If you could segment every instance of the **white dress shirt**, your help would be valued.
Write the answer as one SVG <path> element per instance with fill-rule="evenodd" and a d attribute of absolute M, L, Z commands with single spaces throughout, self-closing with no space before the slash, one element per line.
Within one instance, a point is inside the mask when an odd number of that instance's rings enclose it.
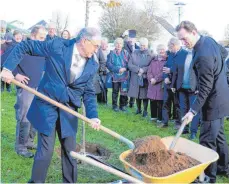
<path fill-rule="evenodd" d="M 72 57 L 72 61 L 70 71 L 70 82 L 73 82 L 81 76 L 82 74 L 87 61 L 85 58 L 81 57 L 78 51 L 76 46 L 74 45 L 73 53 Z"/>

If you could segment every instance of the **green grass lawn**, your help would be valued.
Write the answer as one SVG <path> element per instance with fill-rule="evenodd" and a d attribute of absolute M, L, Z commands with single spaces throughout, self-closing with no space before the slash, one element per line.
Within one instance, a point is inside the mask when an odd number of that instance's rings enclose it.
<path fill-rule="evenodd" d="M 29 159 L 23 158 L 17 155 L 14 150 L 16 124 L 14 106 L 16 98 L 14 91 L 12 94 L 5 92 L 1 94 L 1 167 L 1 183 L 26 183 L 30 178 L 33 159 Z M 149 118 L 143 118 L 139 115 L 134 115 L 135 109 L 129 110 L 129 112 L 125 113 L 118 112 L 118 113 L 113 112 L 109 106 L 99 105 L 99 116 L 104 126 L 126 137 L 131 140 L 150 135 L 157 135 L 164 137 L 174 135 L 173 127 L 171 122 L 169 129 L 158 129 L 155 124 L 150 122 Z M 111 151 L 111 155 L 108 162 L 122 168 L 122 165 L 119 161 L 119 155 L 124 151 L 128 149 L 127 146 L 110 136 L 102 132 L 95 131 L 88 127 L 86 129 L 86 141 L 92 143 L 97 143 Z M 78 182 L 81 183 L 106 183 L 119 179 L 119 178 L 95 167 L 81 163 L 78 167 Z M 62 181 L 61 168 L 60 160 L 56 153 L 54 153 L 51 165 L 50 165 L 46 182 L 54 183 L 58 183 Z M 229 122 L 225 122 L 225 128 L 228 144 L 229 142 Z M 228 178 L 218 177 L 217 181 L 221 183 L 229 183 Z M 78 141 L 81 134 L 81 123 L 80 122 L 78 137 Z M 56 142 L 56 147 L 60 146 L 58 140 Z"/>

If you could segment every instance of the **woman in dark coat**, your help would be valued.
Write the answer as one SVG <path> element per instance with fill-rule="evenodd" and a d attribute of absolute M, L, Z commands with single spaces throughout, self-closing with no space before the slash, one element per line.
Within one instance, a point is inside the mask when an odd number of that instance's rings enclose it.
<path fill-rule="evenodd" d="M 111 51 L 107 57 L 107 67 L 110 71 L 112 75 L 112 102 L 113 110 L 115 111 L 119 111 L 117 104 L 118 96 L 120 90 L 119 106 L 121 111 L 126 111 L 126 107 L 128 98 L 127 97 L 128 83 L 129 77 L 127 69 L 128 65 L 129 55 L 127 51 L 123 49 L 123 43 L 124 43 L 122 38 L 117 38 L 115 41 L 115 49 Z"/>
<path fill-rule="evenodd" d="M 167 57 L 166 53 L 166 49 L 164 45 L 158 45 L 157 47 L 157 51 L 158 55 L 153 59 L 148 69 L 147 76 L 149 84 L 148 89 L 147 96 L 150 100 L 151 118 L 151 120 L 157 120 L 158 123 L 160 123 L 162 119 L 162 114 L 163 94 L 163 88 L 162 90 L 163 84 L 163 67 L 166 61 L 166 57 Z"/>
<path fill-rule="evenodd" d="M 143 102 L 144 109 L 143 113 L 143 117 L 147 117 L 147 109 L 148 105 L 147 90 L 148 86 L 147 73 L 148 67 L 153 57 L 148 49 L 148 41 L 146 38 L 142 38 L 139 40 L 140 44 L 140 50 L 135 50 L 132 54 L 128 63 L 128 67 L 131 73 L 130 74 L 130 81 L 128 95 L 130 97 L 136 98 L 137 108 L 136 114 L 142 114 L 141 105 L 142 100 Z"/>

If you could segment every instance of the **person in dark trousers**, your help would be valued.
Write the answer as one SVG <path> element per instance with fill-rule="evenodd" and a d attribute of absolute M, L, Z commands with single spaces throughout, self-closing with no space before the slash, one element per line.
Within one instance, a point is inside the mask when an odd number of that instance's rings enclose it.
<path fill-rule="evenodd" d="M 128 99 L 127 95 L 128 89 L 128 84 L 129 76 L 128 67 L 129 55 L 127 51 L 123 49 L 123 46 L 124 42 L 122 38 L 117 38 L 114 43 L 115 47 L 115 49 L 110 52 L 107 58 L 107 67 L 110 72 L 111 72 L 112 78 L 112 107 L 115 112 L 119 111 L 120 108 L 121 111 L 125 112 L 127 111 L 126 107 Z M 118 104 L 117 106 L 119 91 L 120 93 L 119 104 L 119 108 L 118 110 Z"/>
<path fill-rule="evenodd" d="M 140 41 L 140 49 L 133 52 L 128 63 L 128 67 L 130 71 L 131 74 L 129 88 L 128 92 L 128 96 L 136 99 L 137 109 L 136 114 L 140 114 L 142 113 L 142 116 L 145 117 L 148 115 L 147 111 L 148 105 L 148 101 L 147 94 L 148 86 L 147 71 L 150 64 L 153 58 L 153 57 L 148 49 L 148 39 L 146 38 L 140 38 L 139 43 Z M 143 102 L 143 113 L 141 107 L 141 106 L 142 100 Z"/>
<path fill-rule="evenodd" d="M 197 114 L 202 108 L 202 121 L 200 131 L 200 144 L 209 148 L 215 151 L 219 154 L 219 160 L 213 163 L 205 170 L 205 174 L 210 177 L 210 183 L 216 183 L 216 174 L 221 174 L 229 178 L 229 170 L 228 165 L 229 161 L 228 148 L 224 132 L 224 117 L 229 114 L 229 98 L 227 97 L 229 93 L 229 88 L 227 84 L 226 77 L 224 71 L 224 61 L 228 54 L 226 50 L 221 46 L 212 38 L 199 35 L 197 29 L 193 23 L 189 21 L 183 21 L 177 26 L 176 30 L 179 38 L 187 48 L 192 49 L 193 47 L 193 68 L 196 73 L 197 77 L 197 84 L 199 92 L 189 111 L 183 118 L 187 124 L 190 123 Z"/>
<path fill-rule="evenodd" d="M 30 158 L 35 155 L 27 150 L 37 148 L 34 142 L 34 138 L 36 134 L 35 130 L 30 123 L 27 118 L 27 114 L 30 106 L 34 97 L 34 95 L 26 90 L 21 88 L 17 87 L 17 100 L 15 106 L 17 124 L 16 129 L 16 137 L 15 150 L 17 154 L 22 156 L 26 158 Z M 13 72 L 15 79 L 24 84 L 25 84 L 34 89 L 38 87 L 40 81 L 43 73 L 45 62 L 45 58 L 43 57 L 34 56 L 26 55 L 17 67 Z M 35 40 L 44 41 L 46 37 L 46 31 L 44 27 L 40 26 L 35 26 L 31 31 L 30 39 Z M 7 57 L 13 48 L 6 51 L 2 58 L 3 62 Z"/>
<path fill-rule="evenodd" d="M 100 62 L 99 73 L 99 80 L 101 92 L 98 94 L 97 95 L 97 101 L 101 103 L 107 104 L 108 103 L 108 99 L 107 97 L 108 91 L 106 87 L 106 78 L 109 71 L 106 66 L 107 58 L 108 55 L 110 51 L 108 48 L 108 39 L 106 38 L 102 38 L 101 43 L 100 51 L 104 58 L 103 62 Z"/>
<path fill-rule="evenodd" d="M 139 49 L 141 48 L 136 44 L 136 30 L 128 30 L 127 40 L 124 43 L 124 49 L 128 51 L 127 52 L 129 53 L 130 56 L 134 51 L 134 50 Z M 135 98 L 131 97 L 130 96 L 129 103 L 129 107 L 132 108 L 134 106 Z M 131 73 L 130 74 L 131 76 Z"/>
<path fill-rule="evenodd" d="M 225 62 L 225 72 L 227 79 L 227 83 L 229 87 L 229 57 Z M 226 119 L 229 120 L 229 115 L 228 116 L 227 114 Z"/>
<path fill-rule="evenodd" d="M 155 59 L 152 60 L 147 72 L 147 76 L 149 85 L 148 87 L 147 96 L 150 100 L 151 118 L 152 122 L 153 121 L 157 120 L 157 123 L 161 123 L 162 119 L 162 114 L 163 94 L 163 87 L 162 89 L 163 83 L 163 67 L 166 61 L 167 57 L 166 53 L 166 49 L 164 45 L 161 44 L 157 46 L 157 51 L 158 55 L 153 58 Z"/>
<path fill-rule="evenodd" d="M 168 127 L 169 117 L 171 109 L 171 105 L 173 105 L 173 118 L 175 121 L 175 127 L 174 125 L 175 130 L 179 129 L 180 125 L 180 113 L 179 106 L 178 93 L 173 93 L 171 89 L 172 75 L 172 69 L 174 65 L 174 63 L 178 60 L 185 60 L 186 55 L 186 51 L 182 50 L 181 48 L 180 41 L 176 38 L 171 38 L 169 41 L 168 46 L 170 53 L 168 56 L 167 62 L 163 68 L 164 78 L 164 92 L 163 97 L 162 116 L 162 122 L 157 127 L 164 128 Z"/>
<path fill-rule="evenodd" d="M 14 77 L 11 71 L 13 71 L 25 54 L 47 57 L 45 73 L 39 85 L 38 90 L 41 93 L 60 103 L 64 104 L 73 110 L 77 111 L 77 109 L 81 107 L 81 100 L 83 101 L 85 108 L 87 117 L 91 119 L 91 126 L 98 130 L 100 126 L 100 121 L 98 117 L 96 98 L 93 85 L 93 77 L 97 71 L 98 65 L 94 55 L 100 45 L 101 39 L 101 34 L 97 29 L 88 27 L 80 30 L 76 38 L 69 40 L 65 40 L 61 38 L 57 38 L 49 41 L 44 41 L 28 40 L 23 42 L 15 47 L 7 58 L 3 66 L 1 77 L 9 84 Z M 61 144 L 61 156 L 63 183 L 76 183 L 77 179 L 77 161 L 71 157 L 70 152 L 76 150 L 76 134 L 78 127 L 78 119 L 71 114 L 45 101 L 38 97 L 35 97 L 32 102 L 27 117 L 34 127 L 38 132 L 38 144 L 36 154 L 35 154 L 31 178 L 29 183 L 44 183 L 47 175 L 48 168 L 50 164 L 54 149 L 57 131 L 59 140 Z"/>
<path fill-rule="evenodd" d="M 178 60 L 174 65 L 173 70 L 173 74 L 171 88 L 174 93 L 178 92 L 179 96 L 180 108 L 181 117 L 183 117 L 189 110 L 191 105 L 194 101 L 196 98 L 196 94 L 198 93 L 197 84 L 197 78 L 195 73 L 193 69 L 192 56 L 192 51 L 191 49 L 187 49 L 186 59 L 184 60 Z M 193 119 L 190 129 L 191 133 L 189 138 L 192 140 L 196 138 L 196 135 L 198 130 L 198 126 L 200 122 L 200 114 L 198 111 L 198 113 Z M 187 125 L 184 130 L 185 132 L 189 132 L 189 125 Z"/>
<path fill-rule="evenodd" d="M 97 102 L 103 104 L 107 104 L 107 93 L 108 91 L 106 87 L 106 78 L 108 71 L 107 67 L 106 66 L 108 51 L 109 51 L 107 47 L 108 47 L 108 39 L 106 38 L 102 38 L 101 45 L 101 46 L 98 50 L 96 54 L 98 59 L 99 65 L 98 73 L 96 75 L 94 79 L 94 84 L 95 90 L 97 97 Z"/>
<path fill-rule="evenodd" d="M 5 38 L 6 40 L 4 42 L 1 46 L 1 52 L 2 54 L 6 52 L 7 50 L 11 50 L 12 46 L 13 47 L 17 44 L 21 42 L 23 37 L 21 32 L 17 30 L 16 29 L 13 33 L 13 39 L 11 40 L 7 40 L 7 38 Z M 11 92 L 11 84 L 8 84 L 3 81 L 1 81 L 1 91 L 3 92 L 5 88 L 6 85 L 6 88 L 7 92 Z M 2 66 L 3 61 L 1 64 Z"/>

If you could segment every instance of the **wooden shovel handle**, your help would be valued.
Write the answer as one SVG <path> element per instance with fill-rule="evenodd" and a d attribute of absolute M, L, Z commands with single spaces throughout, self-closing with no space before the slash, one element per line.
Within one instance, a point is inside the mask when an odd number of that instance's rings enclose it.
<path fill-rule="evenodd" d="M 29 87 L 28 86 L 21 83 L 14 79 L 12 79 L 12 83 L 13 83 L 18 86 L 32 93 L 42 99 L 54 105 L 67 112 L 68 112 L 73 115 L 79 118 L 85 122 L 89 124 L 92 124 L 93 122 L 92 120 L 71 109 L 64 105 L 52 99 L 37 91 Z M 134 146 L 133 142 L 115 132 L 101 125 L 100 128 L 100 130 L 104 131 L 105 133 L 109 134 L 114 137 L 118 139 L 126 144 L 127 144 L 130 149 L 134 149 L 135 146 Z"/>
<path fill-rule="evenodd" d="M 184 129 L 186 125 L 186 121 L 188 121 L 186 119 L 184 120 L 183 121 L 180 128 L 179 129 L 176 135 L 171 144 L 169 148 L 170 150 L 174 150 L 174 149 L 179 138 L 183 132 Z"/>

